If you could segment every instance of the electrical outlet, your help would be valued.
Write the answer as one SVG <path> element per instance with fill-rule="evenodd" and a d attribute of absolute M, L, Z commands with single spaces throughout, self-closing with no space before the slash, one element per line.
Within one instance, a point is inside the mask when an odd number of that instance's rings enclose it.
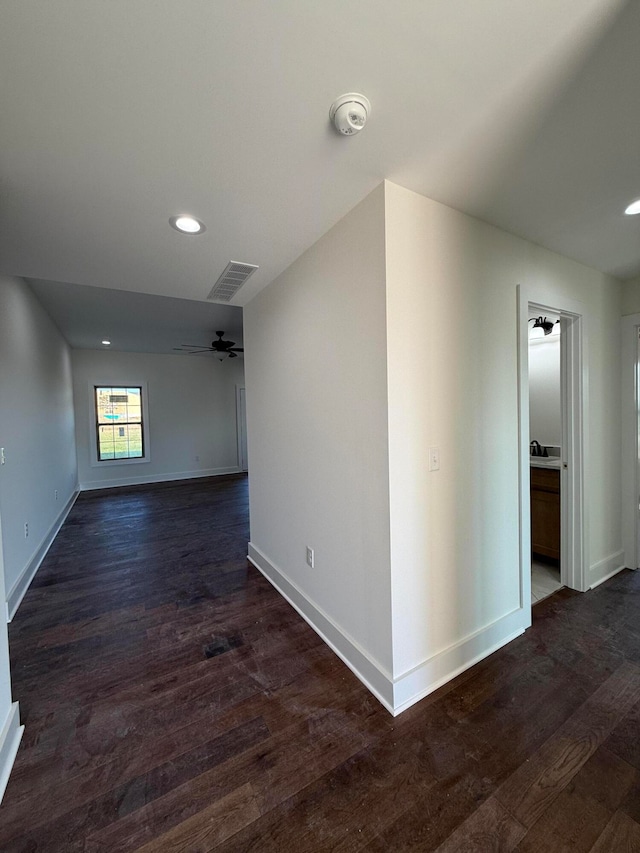
<path fill-rule="evenodd" d="M 54 490 L 54 494 L 56 502 L 58 499 L 58 489 Z"/>
<path fill-rule="evenodd" d="M 314 555 L 314 551 L 311 547 L 307 546 L 306 549 L 306 561 L 310 568 L 314 568 L 314 562 L 315 560 Z"/>
<path fill-rule="evenodd" d="M 3 447 L 1 448 L 0 449 L 0 465 L 4 465 L 6 461 L 5 456 L 5 448 Z"/>
<path fill-rule="evenodd" d="M 24 527 L 24 532 L 25 538 L 28 538 L 29 534 L 29 529 L 28 524 L 29 523 L 25 522 Z"/>
<path fill-rule="evenodd" d="M 436 471 L 440 470 L 440 451 L 439 447 L 429 447 L 429 471 Z"/>

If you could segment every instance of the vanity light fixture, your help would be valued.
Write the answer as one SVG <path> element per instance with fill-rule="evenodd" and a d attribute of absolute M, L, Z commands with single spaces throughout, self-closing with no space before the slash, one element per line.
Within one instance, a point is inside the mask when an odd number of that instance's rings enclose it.
<path fill-rule="evenodd" d="M 178 215 L 170 218 L 169 223 L 173 228 L 181 233 L 194 235 L 203 233 L 206 229 L 205 225 L 201 220 L 189 215 Z"/>
<path fill-rule="evenodd" d="M 553 330 L 554 323 L 545 317 L 540 316 L 536 318 L 530 318 L 529 322 L 534 322 L 532 329 L 532 331 L 536 329 L 542 329 L 544 336 L 551 334 Z M 539 336 L 539 332 L 538 334 L 535 336 Z"/>
<path fill-rule="evenodd" d="M 635 201 L 628 205 L 624 212 L 627 215 L 635 215 L 640 214 L 640 199 L 635 200 Z"/>

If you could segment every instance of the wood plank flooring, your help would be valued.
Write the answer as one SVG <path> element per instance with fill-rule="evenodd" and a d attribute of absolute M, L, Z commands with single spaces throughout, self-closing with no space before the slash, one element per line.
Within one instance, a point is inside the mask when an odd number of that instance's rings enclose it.
<path fill-rule="evenodd" d="M 9 628 L 14 689 L 26 730 L 0 812 L 0 849 L 9 853 L 86 853 L 208 851 L 278 853 L 417 851 L 608 851 L 640 851 L 640 573 L 624 572 L 586 596 L 563 590 L 534 607 L 534 626 L 524 635 L 394 720 L 247 561 L 247 478 L 231 477 L 81 494 Z"/>

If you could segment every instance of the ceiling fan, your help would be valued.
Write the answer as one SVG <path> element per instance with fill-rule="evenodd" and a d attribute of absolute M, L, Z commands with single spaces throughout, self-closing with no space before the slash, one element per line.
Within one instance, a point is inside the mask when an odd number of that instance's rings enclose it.
<path fill-rule="evenodd" d="M 204 352 L 213 352 L 220 362 L 226 358 L 236 358 L 238 352 L 244 352 L 244 348 L 235 346 L 235 342 L 223 339 L 224 331 L 216 331 L 215 333 L 219 338 L 211 342 L 211 346 L 184 344 L 173 349 L 190 354 L 196 354 Z"/>

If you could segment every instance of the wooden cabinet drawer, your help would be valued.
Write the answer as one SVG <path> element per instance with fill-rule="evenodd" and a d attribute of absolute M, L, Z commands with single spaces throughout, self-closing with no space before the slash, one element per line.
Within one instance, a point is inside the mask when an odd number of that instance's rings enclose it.
<path fill-rule="evenodd" d="M 559 469 L 553 469 L 530 467 L 531 489 L 537 488 L 547 491 L 552 491 L 559 494 L 560 488 L 560 473 Z"/>

